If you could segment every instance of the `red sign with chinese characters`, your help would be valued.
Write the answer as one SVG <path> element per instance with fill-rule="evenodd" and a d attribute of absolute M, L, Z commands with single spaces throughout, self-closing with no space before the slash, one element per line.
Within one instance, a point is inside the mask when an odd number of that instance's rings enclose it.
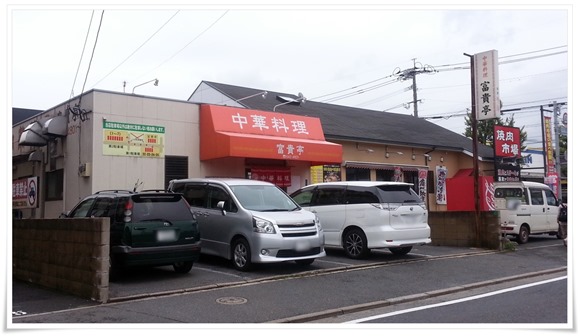
<path fill-rule="evenodd" d="M 307 161 L 318 164 L 342 163 L 342 145 L 325 141 L 321 123 L 318 118 L 262 111 L 211 105 L 202 105 L 200 113 L 200 159 L 205 160 L 229 157 L 256 158 Z"/>
<path fill-rule="evenodd" d="M 520 148 L 521 144 L 520 139 L 520 129 L 516 127 L 512 127 L 495 125 L 494 128 L 494 149 L 496 157 L 520 157 L 521 155 Z"/>

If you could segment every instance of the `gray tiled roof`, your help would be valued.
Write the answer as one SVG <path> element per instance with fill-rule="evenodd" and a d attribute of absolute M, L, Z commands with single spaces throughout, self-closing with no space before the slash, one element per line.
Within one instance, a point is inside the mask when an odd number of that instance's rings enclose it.
<path fill-rule="evenodd" d="M 21 108 L 12 108 L 12 124 L 13 126 L 31 117 L 41 113 L 45 111 L 41 110 L 29 109 Z"/>
<path fill-rule="evenodd" d="M 277 106 L 276 112 L 315 117 L 320 118 L 326 140 L 343 140 L 406 146 L 412 147 L 429 148 L 472 153 L 473 149 L 471 139 L 425 120 L 413 116 L 330 104 L 307 100 L 303 105 L 293 103 Z M 238 102 L 246 107 L 257 110 L 272 111 L 275 106 L 285 101 L 278 99 L 278 95 L 297 99 L 298 95 L 230 85 L 213 82 L 204 81 L 202 82 L 234 100 L 244 98 L 263 91 L 269 91 L 265 99 L 260 95 Z M 479 144 L 478 153 L 481 158 L 493 159 L 493 148 Z"/>

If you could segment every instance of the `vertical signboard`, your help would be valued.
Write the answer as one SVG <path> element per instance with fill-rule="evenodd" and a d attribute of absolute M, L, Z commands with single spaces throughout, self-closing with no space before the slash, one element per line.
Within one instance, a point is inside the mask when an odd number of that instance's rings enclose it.
<path fill-rule="evenodd" d="M 437 166 L 436 169 L 436 203 L 443 205 L 447 204 L 447 195 L 446 180 L 448 172 L 447 168 L 444 166 Z"/>
<path fill-rule="evenodd" d="M 518 160 L 521 156 L 521 152 L 520 129 L 516 127 L 503 126 L 499 125 L 494 125 L 494 136 L 493 140 L 494 144 L 495 168 L 495 181 L 520 181 L 521 169 Z"/>
<path fill-rule="evenodd" d="M 474 55 L 475 89 L 476 94 L 475 101 L 476 120 L 481 120 L 499 118 L 500 114 L 499 82 L 498 65 L 498 56 L 497 49 L 480 53 Z"/>
<path fill-rule="evenodd" d="M 556 197 L 559 197 L 558 192 L 558 181 L 559 177 L 557 172 L 555 163 L 554 154 L 552 132 L 551 117 L 544 116 L 544 122 L 545 142 L 544 144 L 546 156 L 546 175 L 544 179 L 544 183 L 550 186 L 552 190 L 556 195 Z"/>
<path fill-rule="evenodd" d="M 427 186 L 428 170 L 426 169 L 418 169 L 419 187 L 419 195 L 423 202 L 427 203 L 428 202 L 427 197 L 427 193 L 428 191 Z"/>

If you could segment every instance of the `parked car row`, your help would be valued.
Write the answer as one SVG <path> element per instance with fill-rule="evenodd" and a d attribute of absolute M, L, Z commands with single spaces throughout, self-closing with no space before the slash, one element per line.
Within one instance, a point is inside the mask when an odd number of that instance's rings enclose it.
<path fill-rule="evenodd" d="M 246 179 L 222 178 L 197 178 L 171 181 L 167 190 L 135 192 L 125 191 L 103 191 L 87 197 L 63 217 L 111 217 L 111 261 L 112 269 L 136 265 L 171 265 L 179 272 L 188 272 L 201 253 L 218 256 L 230 260 L 234 268 L 241 271 L 249 271 L 254 264 L 293 261 L 301 265 L 310 265 L 315 259 L 326 256 L 325 247 L 343 248 L 348 257 L 356 259 L 367 258 L 371 249 L 386 248 L 398 255 L 409 253 L 414 246 L 431 243 L 427 209 L 409 183 L 395 182 L 331 182 L 307 186 L 289 195 L 271 183 Z"/>

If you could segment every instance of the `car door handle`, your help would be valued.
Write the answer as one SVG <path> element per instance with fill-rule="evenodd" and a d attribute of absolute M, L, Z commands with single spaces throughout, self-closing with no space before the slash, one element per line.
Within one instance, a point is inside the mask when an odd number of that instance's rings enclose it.
<path fill-rule="evenodd" d="M 132 229 L 137 230 L 144 230 L 147 228 L 143 227 L 135 227 Z"/>

